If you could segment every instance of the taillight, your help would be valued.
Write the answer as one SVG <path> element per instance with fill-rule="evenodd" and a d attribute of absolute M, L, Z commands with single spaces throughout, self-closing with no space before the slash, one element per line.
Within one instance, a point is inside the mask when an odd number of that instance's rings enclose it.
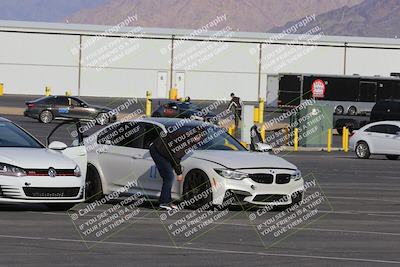
<path fill-rule="evenodd" d="M 33 108 L 35 105 L 32 103 L 28 103 L 30 104 L 27 104 L 28 109 L 29 108 Z"/>

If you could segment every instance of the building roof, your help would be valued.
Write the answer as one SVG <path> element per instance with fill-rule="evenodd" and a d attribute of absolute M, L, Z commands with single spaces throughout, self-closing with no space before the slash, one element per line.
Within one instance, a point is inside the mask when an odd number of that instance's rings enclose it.
<path fill-rule="evenodd" d="M 33 22 L 0 20 L 0 31 L 20 32 L 48 33 L 78 35 L 98 35 L 105 32 L 115 26 L 99 25 L 73 24 L 61 23 Z M 349 36 L 329 36 L 323 35 L 318 41 L 318 43 L 323 43 L 347 45 L 366 45 L 372 46 L 376 45 L 383 46 L 400 46 L 400 39 L 392 38 L 353 37 Z M 173 35 L 177 38 L 190 36 L 195 30 L 182 29 L 160 28 L 142 28 L 142 32 L 144 36 L 171 39 Z M 229 40 L 241 42 L 269 42 L 277 37 L 277 33 L 236 32 Z M 300 35 L 290 34 L 270 43 L 282 43 L 297 40 Z M 120 36 L 130 32 L 135 27 L 122 27 L 118 32 L 114 32 L 107 36 Z M 202 39 L 211 37 L 218 32 L 212 31 L 196 35 L 189 39 Z"/>

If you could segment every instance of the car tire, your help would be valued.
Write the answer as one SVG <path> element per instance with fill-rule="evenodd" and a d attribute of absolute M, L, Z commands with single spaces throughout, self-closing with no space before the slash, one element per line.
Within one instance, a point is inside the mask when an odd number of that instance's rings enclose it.
<path fill-rule="evenodd" d="M 354 106 L 350 106 L 348 109 L 347 114 L 351 116 L 353 116 L 357 114 L 357 108 Z"/>
<path fill-rule="evenodd" d="M 53 121 L 54 117 L 53 113 L 52 112 L 48 110 L 45 110 L 41 112 L 39 116 L 39 121 L 45 124 L 51 123 Z"/>
<path fill-rule="evenodd" d="M 337 115 L 343 115 L 344 111 L 344 107 L 340 105 L 339 105 L 335 107 L 334 114 Z"/>
<path fill-rule="evenodd" d="M 339 135 L 343 135 L 343 128 L 338 128 L 336 129 Z"/>
<path fill-rule="evenodd" d="M 355 151 L 358 158 L 364 159 L 368 159 L 370 156 L 371 155 L 369 147 L 367 143 L 363 141 L 359 141 L 361 142 L 358 142 L 355 148 Z"/>
<path fill-rule="evenodd" d="M 46 204 L 49 210 L 56 211 L 67 211 L 74 207 L 77 204 L 73 203 L 62 203 L 58 204 Z"/>
<path fill-rule="evenodd" d="M 390 160 L 397 160 L 399 157 L 399 155 L 386 155 L 386 158 Z"/>
<path fill-rule="evenodd" d="M 183 197 L 184 201 L 188 203 L 187 207 L 190 209 L 198 209 L 207 205 L 211 208 L 213 199 L 210 181 L 206 173 L 201 170 L 197 169 L 192 169 L 186 176 L 184 181 L 183 190 Z M 206 197 L 196 198 L 198 200 L 194 201 L 195 197 L 200 195 L 205 191 L 209 192 Z"/>
<path fill-rule="evenodd" d="M 97 124 L 102 126 L 106 125 L 110 122 L 110 118 L 108 117 L 107 113 L 99 113 L 96 118 L 96 120 Z"/>
<path fill-rule="evenodd" d="M 90 203 L 100 199 L 103 197 L 103 192 L 101 179 L 99 174 L 95 166 L 88 164 L 87 168 L 87 172 L 85 184 L 85 201 L 86 203 Z"/>

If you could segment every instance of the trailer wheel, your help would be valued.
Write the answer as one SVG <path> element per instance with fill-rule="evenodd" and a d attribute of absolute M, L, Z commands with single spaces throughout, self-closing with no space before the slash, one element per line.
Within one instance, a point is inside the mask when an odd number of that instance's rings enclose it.
<path fill-rule="evenodd" d="M 339 105 L 335 107 L 335 109 L 334 113 L 337 115 L 342 115 L 344 112 L 344 107 L 340 105 Z"/>
<path fill-rule="evenodd" d="M 357 108 L 354 106 L 350 106 L 348 109 L 348 110 L 347 114 L 351 116 L 353 116 L 357 114 Z"/>

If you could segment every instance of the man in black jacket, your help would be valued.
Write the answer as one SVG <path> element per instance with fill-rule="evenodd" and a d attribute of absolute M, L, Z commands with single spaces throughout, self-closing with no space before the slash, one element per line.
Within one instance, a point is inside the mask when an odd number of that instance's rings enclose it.
<path fill-rule="evenodd" d="M 193 143 L 193 136 L 187 136 L 186 132 L 179 131 L 175 131 L 171 133 L 162 132 L 153 142 L 150 146 L 150 153 L 163 180 L 163 183 L 161 193 L 159 200 L 159 207 L 168 210 L 177 209 L 176 205 L 172 204 L 171 191 L 173 183 L 175 179 L 174 170 L 175 172 L 177 181 L 181 182 L 183 181 L 181 161 L 184 156 L 190 151 L 191 143 Z"/>
<path fill-rule="evenodd" d="M 228 110 L 232 110 L 234 112 L 235 118 L 235 127 L 238 128 L 239 124 L 240 120 L 241 122 L 242 107 L 243 103 L 239 97 L 235 96 L 235 94 L 233 93 L 231 93 L 231 100 L 228 107 Z"/>

